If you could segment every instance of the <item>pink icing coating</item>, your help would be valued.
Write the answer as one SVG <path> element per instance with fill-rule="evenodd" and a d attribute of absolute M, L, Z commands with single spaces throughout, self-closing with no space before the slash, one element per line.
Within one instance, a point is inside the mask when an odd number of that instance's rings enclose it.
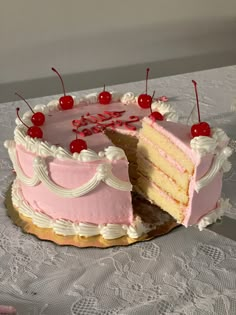
<path fill-rule="evenodd" d="M 79 198 L 64 198 L 59 196 L 52 192 L 45 186 L 41 183 L 35 187 L 28 186 L 21 183 L 22 192 L 24 197 L 33 208 L 48 215 L 54 219 L 64 219 L 76 222 L 85 222 L 97 224 L 113 223 L 126 224 L 130 224 L 133 219 L 133 211 L 131 203 L 131 197 L 130 192 L 123 192 L 110 187 L 102 183 L 91 192 Z M 52 180 L 59 185 L 65 188 L 75 188 L 80 186 L 93 177 L 97 167 L 101 162 L 97 161 L 88 163 L 68 160 L 62 161 L 55 159 L 52 161 L 48 160 L 49 175 Z M 17 144 L 17 152 L 19 164 L 27 176 L 33 176 L 33 160 L 37 155 L 28 152 L 21 146 Z M 129 181 L 128 172 L 127 167 L 129 163 L 125 160 L 120 160 L 112 163 L 112 171 L 115 176 L 122 180 Z"/>
<path fill-rule="evenodd" d="M 196 167 L 194 175 L 190 182 L 189 191 L 190 201 L 188 206 L 185 210 L 185 218 L 182 223 L 186 226 L 196 223 L 200 217 L 215 208 L 221 192 L 222 175 L 220 172 L 211 183 L 197 194 L 194 189 L 195 182 L 205 174 L 211 165 L 213 157 L 212 155 L 208 155 L 202 158 L 190 148 L 190 127 L 182 124 L 164 121 L 155 123 L 147 117 L 150 113 L 150 109 L 142 109 L 135 104 L 124 105 L 119 102 L 115 102 L 105 106 L 98 104 L 80 104 L 79 106 L 67 111 L 55 111 L 46 116 L 46 121 L 42 128 L 44 135 L 44 140 L 52 144 L 58 145 L 69 150 L 69 145 L 71 141 L 75 139 L 72 121 L 81 120 L 81 116 L 91 117 L 89 122 L 88 118 L 84 127 L 90 130 L 95 126 L 92 116 L 99 114 L 103 114 L 105 110 L 121 112 L 125 111 L 118 119 L 123 122 L 116 129 L 122 133 L 136 136 L 138 130 L 141 126 L 140 119 L 144 118 L 145 121 L 172 141 L 192 160 Z M 102 183 L 94 190 L 86 195 L 78 198 L 63 198 L 50 191 L 42 183 L 35 187 L 30 187 L 21 183 L 22 192 L 24 197 L 36 211 L 43 212 L 54 219 L 65 219 L 74 222 L 85 222 L 97 224 L 113 223 L 126 224 L 132 223 L 133 219 L 133 212 L 130 192 L 123 192 L 110 187 Z M 80 162 L 73 160 L 66 160 L 62 161 L 57 159 L 47 158 L 50 178 L 59 185 L 69 188 L 74 188 L 80 186 L 88 181 L 94 174 L 100 161 L 88 162 Z M 33 176 L 33 159 L 37 156 L 27 151 L 21 146 L 17 144 L 16 149 L 20 165 L 27 176 Z M 85 137 L 89 148 L 96 152 L 103 151 L 105 147 L 112 145 L 111 141 L 102 133 L 95 133 L 93 128 L 93 135 Z M 128 163 L 125 159 L 120 161 L 111 162 L 113 174 L 123 180 L 129 181 L 128 174 Z M 181 166 L 175 161 L 163 152 L 162 153 L 179 171 L 184 172 Z M 127 128 L 126 122 L 130 120 L 130 116 L 136 116 L 138 119 L 130 125 L 134 128 Z M 110 122 L 108 120 L 101 123 Z"/>
<path fill-rule="evenodd" d="M 189 202 L 188 206 L 185 211 L 185 216 L 184 221 L 181 223 L 186 226 L 192 225 L 198 222 L 200 218 L 217 207 L 217 203 L 220 198 L 221 194 L 222 184 L 222 172 L 219 172 L 211 182 L 206 186 L 201 189 L 198 194 L 194 189 L 195 182 L 195 178 L 193 177 L 190 183 L 189 190 Z"/>
<path fill-rule="evenodd" d="M 145 110 L 134 104 L 125 105 L 119 102 L 115 102 L 108 105 L 92 104 L 81 104 L 71 110 L 65 111 L 59 111 L 53 112 L 48 116 L 46 118 L 46 123 L 42 127 L 44 138 L 49 143 L 58 145 L 69 150 L 69 145 L 71 141 L 75 139 L 75 135 L 72 130 L 76 127 L 72 125 L 72 121 L 81 120 L 82 115 L 85 117 L 89 112 L 90 116 L 104 113 L 104 111 L 115 112 L 119 112 L 125 111 L 122 115 L 114 120 L 121 120 L 124 124 L 116 129 L 118 130 L 122 130 L 129 133 L 130 130 L 126 128 L 125 123 L 131 120 L 129 116 L 137 116 L 140 121 L 136 121 L 129 125 L 139 129 L 141 126 L 140 118 L 141 119 L 145 116 L 150 114 L 150 109 Z M 86 141 L 89 149 L 91 149 L 97 152 L 102 151 L 106 147 L 113 144 L 106 136 L 101 133 L 97 133 L 97 134 L 86 137 Z M 84 129 L 90 129 L 95 126 L 95 123 L 87 121 L 87 125 L 86 125 L 78 130 L 81 131 Z M 111 121 L 109 120 L 100 123 L 108 123 Z M 131 132 L 136 132 L 132 129 Z"/>
<path fill-rule="evenodd" d="M 133 212 L 130 192 L 123 192 L 110 187 L 102 183 L 94 190 L 84 196 L 77 198 L 63 198 L 55 194 L 41 184 L 35 187 L 30 187 L 21 183 L 22 192 L 24 197 L 36 211 L 43 212 L 54 219 L 65 219 L 74 222 L 85 222 L 97 224 L 113 223 L 126 224 L 132 223 L 133 219 Z M 113 120 L 122 120 L 122 125 L 118 127 L 122 132 L 136 134 L 136 130 L 141 127 L 140 119 L 144 116 L 150 114 L 150 109 L 144 110 L 135 104 L 125 105 L 119 102 L 115 102 L 108 105 L 92 104 L 87 104 L 83 103 L 70 110 L 64 111 L 55 111 L 46 116 L 46 121 L 42 128 L 44 135 L 44 139 L 51 144 L 58 145 L 69 150 L 69 143 L 76 138 L 73 129 L 77 124 L 82 125 L 82 128 L 90 128 L 95 127 L 96 119 L 100 114 L 101 123 L 108 123 L 110 120 L 103 121 L 104 111 L 115 112 L 123 112 L 117 117 L 112 117 Z M 62 187 L 75 188 L 80 186 L 88 181 L 94 175 L 96 168 L 101 162 L 98 161 L 85 163 L 72 160 L 63 161 L 56 159 L 47 158 L 50 178 Z M 28 176 L 33 176 L 33 159 L 37 156 L 27 151 L 18 144 L 16 148 L 19 161 L 24 173 Z M 102 132 L 85 137 L 88 147 L 98 153 L 113 143 Z M 122 180 L 129 181 L 128 172 L 128 162 L 125 160 L 120 160 L 112 162 L 112 173 Z M 132 126 L 131 130 L 126 124 L 131 120 L 133 122 L 128 125 Z M 81 121 L 81 117 L 86 117 L 87 119 Z"/>

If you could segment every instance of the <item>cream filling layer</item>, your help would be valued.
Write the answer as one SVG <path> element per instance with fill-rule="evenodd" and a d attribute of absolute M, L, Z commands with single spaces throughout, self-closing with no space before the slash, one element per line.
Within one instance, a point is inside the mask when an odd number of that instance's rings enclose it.
<path fill-rule="evenodd" d="M 139 139 L 143 141 L 145 143 L 152 147 L 159 152 L 160 155 L 165 159 L 180 172 L 183 173 L 185 172 L 185 169 L 175 160 L 170 156 L 163 150 L 147 138 L 141 134 L 139 135 Z"/>
<path fill-rule="evenodd" d="M 195 183 L 194 188 L 197 193 L 204 187 L 208 185 L 215 177 L 218 172 L 222 170 L 224 172 L 228 172 L 231 168 L 231 164 L 228 160 L 228 158 L 232 155 L 233 151 L 230 147 L 226 146 L 222 147 L 224 148 L 218 148 L 218 150 L 214 157 L 213 162 L 211 166 L 205 175 Z M 145 144 L 145 141 L 148 145 L 154 147 L 159 153 L 159 154 L 163 157 L 180 172 L 184 173 L 184 171 L 183 167 L 163 150 L 140 133 L 139 137 Z M 206 137 L 196 137 L 199 138 L 207 138 L 211 139 L 212 138 Z M 216 149 L 214 146 L 214 150 Z M 213 141 L 215 141 L 214 138 Z"/>
<path fill-rule="evenodd" d="M 170 177 L 150 161 L 142 156 L 143 155 L 139 155 L 138 171 L 144 176 L 149 178 L 149 180 L 153 181 L 153 183 L 160 187 L 168 194 L 177 201 L 187 205 L 188 201 L 188 196 L 186 192 L 177 184 L 177 182 Z M 164 180 L 165 184 L 163 185 Z"/>
<path fill-rule="evenodd" d="M 28 218 L 32 219 L 33 224 L 41 228 L 51 228 L 57 234 L 65 236 L 78 235 L 76 236 L 88 237 L 100 235 L 106 240 L 119 238 L 123 236 L 127 236 L 133 239 L 136 239 L 152 230 L 155 227 L 152 225 L 143 223 L 139 216 L 137 217 L 131 225 L 114 224 L 98 225 L 86 223 L 81 222 L 79 223 L 72 222 L 67 220 L 59 219 L 56 220 L 43 213 L 37 211 L 32 208 L 26 200 L 24 200 L 18 180 L 16 179 L 12 186 L 12 201 L 14 206 L 19 212 L 21 214 Z"/>

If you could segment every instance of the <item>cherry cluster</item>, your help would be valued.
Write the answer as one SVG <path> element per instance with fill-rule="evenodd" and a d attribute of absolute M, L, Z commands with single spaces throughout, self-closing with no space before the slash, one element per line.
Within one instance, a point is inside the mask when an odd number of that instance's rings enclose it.
<path fill-rule="evenodd" d="M 16 108 L 17 117 L 27 129 L 27 135 L 28 135 L 33 138 L 43 138 L 43 132 L 41 128 L 38 126 L 42 126 L 44 124 L 45 120 L 45 115 L 41 112 L 34 112 L 31 106 L 30 105 L 20 94 L 16 93 L 15 94 L 25 102 L 32 112 L 33 114 L 31 118 L 31 120 L 33 124 L 34 125 L 30 127 L 25 124 L 22 120 L 19 115 L 19 112 L 20 108 Z"/>
<path fill-rule="evenodd" d="M 32 127 L 27 126 L 19 116 L 19 112 L 20 108 L 16 108 L 17 116 L 22 123 L 27 129 L 27 135 L 33 138 L 43 138 L 43 132 L 40 126 L 44 125 L 45 119 L 45 115 L 41 112 L 35 112 L 27 101 L 19 94 L 14 93 L 19 97 L 25 102 L 33 114 L 31 118 L 33 125 Z M 151 107 L 155 93 L 155 90 L 152 96 L 148 94 L 148 78 L 150 69 L 148 67 L 146 70 L 146 86 L 145 93 L 139 95 L 138 100 L 138 104 L 141 108 L 146 109 L 150 108 L 151 114 L 148 116 L 154 121 L 160 121 L 164 120 L 164 116 L 160 112 L 156 111 L 153 112 Z M 199 101 L 198 98 L 197 85 L 196 81 L 192 80 L 195 90 L 197 104 L 198 116 L 199 123 L 195 124 L 191 127 L 191 133 L 193 137 L 202 136 L 210 136 L 211 132 L 211 129 L 208 123 L 204 122 L 201 122 L 200 117 Z M 64 96 L 60 97 L 59 103 L 61 110 L 68 110 L 73 108 L 74 104 L 74 100 L 72 96 L 66 95 L 64 83 L 62 78 L 59 72 L 55 68 L 51 68 L 58 76 L 61 82 Z M 76 139 L 70 142 L 70 153 L 76 153 L 74 152 L 80 153 L 82 150 L 87 149 L 87 143 L 83 140 L 77 138 L 77 131 L 76 134 Z M 112 99 L 112 94 L 105 90 L 105 84 L 103 91 L 99 93 L 98 98 L 98 102 L 102 105 L 109 105 Z"/>

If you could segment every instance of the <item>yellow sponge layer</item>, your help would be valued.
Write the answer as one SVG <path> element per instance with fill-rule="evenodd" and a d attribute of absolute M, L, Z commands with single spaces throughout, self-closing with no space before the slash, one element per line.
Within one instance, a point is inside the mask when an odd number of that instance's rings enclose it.
<path fill-rule="evenodd" d="M 138 179 L 138 185 L 139 189 L 144 195 L 144 196 L 152 202 L 160 207 L 167 212 L 177 220 L 177 222 L 182 222 L 184 218 L 184 209 L 187 207 L 180 203 L 179 203 L 175 200 L 173 198 L 169 198 L 162 193 L 158 188 L 151 184 L 149 180 L 142 176 L 141 175 Z"/>
<path fill-rule="evenodd" d="M 158 132 L 153 128 L 149 125 L 143 122 L 143 126 L 140 132 L 140 135 L 144 136 L 146 138 L 150 141 L 155 145 L 156 145 L 164 151 L 170 156 L 177 161 L 182 167 L 188 171 L 188 173 L 193 174 L 194 169 L 194 165 L 192 161 L 187 157 L 185 153 L 172 142 L 165 136 Z"/>
<path fill-rule="evenodd" d="M 120 133 L 114 130 L 112 130 L 106 129 L 105 133 L 110 140 L 111 140 L 113 144 L 122 149 L 123 149 L 129 162 L 129 175 L 132 185 L 135 185 L 138 176 L 137 171 L 137 166 L 136 159 L 137 161 L 136 154 L 137 144 L 138 140 L 137 137 L 125 134 Z"/>
<path fill-rule="evenodd" d="M 138 141 L 137 137 L 126 134 L 122 134 L 114 130 L 105 129 L 105 133 L 112 142 L 115 145 L 121 148 L 125 151 L 127 149 L 131 148 L 136 149 Z"/>
<path fill-rule="evenodd" d="M 178 186 L 176 182 L 169 177 L 158 168 L 154 166 L 151 162 L 139 156 L 138 163 L 138 171 L 147 178 L 153 182 L 159 187 L 160 187 L 173 198 L 182 203 L 186 205 L 188 202 L 188 198 L 189 200 L 187 193 L 179 186 Z"/>
<path fill-rule="evenodd" d="M 189 183 L 189 179 L 190 175 L 186 172 L 182 173 L 159 153 L 155 148 L 155 147 L 151 146 L 141 139 L 140 138 L 138 145 L 138 149 L 137 153 L 138 163 L 139 165 L 139 159 L 143 157 L 143 156 L 147 159 L 153 163 L 151 164 L 157 165 L 159 169 L 167 175 L 177 183 L 181 187 L 183 191 L 187 193 L 188 191 Z"/>

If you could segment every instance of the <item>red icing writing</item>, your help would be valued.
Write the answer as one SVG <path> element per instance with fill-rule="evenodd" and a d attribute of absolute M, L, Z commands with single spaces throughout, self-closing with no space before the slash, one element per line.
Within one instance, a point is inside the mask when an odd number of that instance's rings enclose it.
<path fill-rule="evenodd" d="M 168 100 L 168 97 L 164 96 L 162 96 L 155 99 L 158 101 L 165 102 L 169 101 Z"/>
<path fill-rule="evenodd" d="M 129 124 L 136 122 L 140 121 L 139 120 L 139 117 L 137 116 L 130 116 L 129 118 L 130 120 L 125 122 L 124 125 L 128 130 L 132 130 L 132 131 L 136 130 L 136 127 Z"/>
<path fill-rule="evenodd" d="M 125 111 L 105 111 L 101 114 L 91 115 L 88 112 L 85 116 L 81 116 L 81 118 L 76 120 L 72 120 L 72 125 L 77 128 L 72 131 L 78 134 L 82 137 L 86 137 L 95 134 L 103 132 L 106 128 L 113 129 L 123 126 L 127 129 L 133 131 L 137 130 L 136 126 L 135 126 L 131 124 L 137 122 L 140 120 L 138 116 L 131 116 L 130 115 L 129 120 L 125 121 L 119 119 L 115 119 L 121 117 Z M 96 124 L 90 128 L 85 128 L 81 130 L 78 130 L 78 128 L 83 127 L 88 125 L 89 124 Z M 108 122 L 106 123 L 102 123 L 106 121 Z"/>
<path fill-rule="evenodd" d="M 104 111 L 103 114 L 90 115 L 90 113 L 87 113 L 86 116 L 81 116 L 81 118 L 77 120 L 73 120 L 72 123 L 73 126 L 77 128 L 82 127 L 80 126 L 85 126 L 90 123 L 94 124 L 109 120 L 112 118 L 115 118 L 123 116 L 121 115 L 126 111 L 116 111 L 112 112 L 108 111 Z"/>

